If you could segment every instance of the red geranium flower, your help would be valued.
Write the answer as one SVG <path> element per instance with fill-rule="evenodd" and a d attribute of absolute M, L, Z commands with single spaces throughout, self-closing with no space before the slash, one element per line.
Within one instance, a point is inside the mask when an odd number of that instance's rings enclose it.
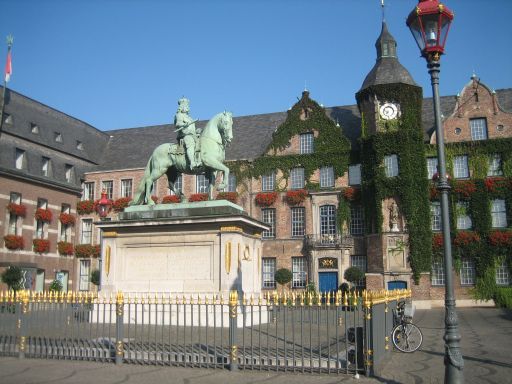
<path fill-rule="evenodd" d="M 277 200 L 277 196 L 278 196 L 277 192 L 261 192 L 263 193 L 258 193 L 255 197 L 255 201 L 258 206 L 260 206 L 267 207 L 272 205 Z"/>
<path fill-rule="evenodd" d="M 9 203 L 7 206 L 7 210 L 11 213 L 17 216 L 24 217 L 25 217 L 26 213 L 26 206 L 21 204 Z"/>
<path fill-rule="evenodd" d="M 58 251 L 60 255 L 67 256 L 73 255 L 74 251 L 74 248 L 72 243 L 62 241 L 57 243 L 58 247 Z"/>
<path fill-rule="evenodd" d="M 292 205 L 296 205 L 300 204 L 304 201 L 307 196 L 308 192 L 307 191 L 303 189 L 298 189 L 300 190 L 293 190 L 287 191 L 286 195 L 286 199 L 289 204 Z"/>
<path fill-rule="evenodd" d="M 216 200 L 227 200 L 235 204 L 237 204 L 238 197 L 238 193 L 236 192 L 219 192 L 217 196 L 216 195 Z"/>
<path fill-rule="evenodd" d="M 23 249 L 24 247 L 24 241 L 22 236 L 12 235 L 5 235 L 4 238 L 5 247 L 10 250 L 14 250 Z"/>
<path fill-rule="evenodd" d="M 47 209 L 39 208 L 36 211 L 35 216 L 36 220 L 45 222 L 50 223 L 52 220 L 53 215 L 52 214 L 51 210 Z"/>
<path fill-rule="evenodd" d="M 168 195 L 163 197 L 162 202 L 164 204 L 171 204 L 180 203 L 181 201 L 181 197 L 178 195 Z"/>
<path fill-rule="evenodd" d="M 208 201 L 208 194 L 206 193 L 195 193 L 197 194 L 193 194 L 188 198 L 189 202 L 193 202 Z"/>
<path fill-rule="evenodd" d="M 112 206 L 115 212 L 120 212 L 124 210 L 132 200 L 132 198 L 130 197 L 123 197 L 118 199 L 113 202 Z"/>
<path fill-rule="evenodd" d="M 48 253 L 50 249 L 50 244 L 49 240 L 45 239 L 34 239 L 33 242 L 33 248 L 34 252 L 39 253 Z"/>
<path fill-rule="evenodd" d="M 59 221 L 64 225 L 74 225 L 76 220 L 74 215 L 73 215 L 66 213 L 61 213 L 59 217 Z"/>

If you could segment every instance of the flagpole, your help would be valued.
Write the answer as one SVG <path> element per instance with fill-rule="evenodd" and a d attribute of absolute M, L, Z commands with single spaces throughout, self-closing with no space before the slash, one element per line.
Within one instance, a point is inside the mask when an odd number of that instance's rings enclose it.
<path fill-rule="evenodd" d="M 3 119 L 5 105 L 6 93 L 8 79 L 7 78 L 7 73 L 8 72 L 4 73 L 4 83 L 2 95 L 2 104 L 0 110 L 0 138 L 2 132 L 4 117 Z M 7 43 L 7 60 L 9 60 L 11 49 L 13 42 L 13 38 L 10 34 L 6 39 Z M 13 65 L 10 62 L 9 65 Z M 7 66 L 6 69 L 7 71 Z"/>

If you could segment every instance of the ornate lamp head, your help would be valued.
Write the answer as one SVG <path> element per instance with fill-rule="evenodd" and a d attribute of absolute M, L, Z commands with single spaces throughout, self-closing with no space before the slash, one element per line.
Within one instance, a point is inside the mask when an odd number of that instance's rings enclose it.
<path fill-rule="evenodd" d="M 406 23 L 410 29 L 423 56 L 430 61 L 439 61 L 440 55 L 444 54 L 444 49 L 450 26 L 454 16 L 453 12 L 437 0 L 420 0 L 415 8 L 408 16 Z"/>
<path fill-rule="evenodd" d="M 97 212 L 101 219 L 104 219 L 107 215 L 112 205 L 112 202 L 107 198 L 107 194 L 105 190 L 103 190 L 101 195 L 101 199 L 99 201 L 97 205 Z"/>

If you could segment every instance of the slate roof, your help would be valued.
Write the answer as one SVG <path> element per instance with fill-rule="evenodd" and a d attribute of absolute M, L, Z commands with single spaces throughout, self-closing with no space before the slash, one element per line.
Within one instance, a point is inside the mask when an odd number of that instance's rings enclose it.
<path fill-rule="evenodd" d="M 20 174 L 33 177 L 36 181 L 40 176 L 43 183 L 80 191 L 81 185 L 80 179 L 85 172 L 89 171 L 101 162 L 103 153 L 108 143 L 109 135 L 84 122 L 27 97 L 7 88 L 6 93 L 5 114 L 9 115 L 9 122 L 3 122 L 0 145 L 0 171 L 10 173 L 14 176 Z M 16 148 L 25 150 L 26 166 L 22 171 L 14 169 Z M 48 157 L 51 161 L 49 177 L 41 177 L 42 157 Z M 66 170 L 66 164 L 73 165 L 73 181 L 68 183 L 65 176 Z M 57 142 L 55 138 L 57 133 L 61 135 L 63 142 Z M 37 126 L 38 134 L 32 133 L 33 125 Z M 77 148 L 78 140 L 82 145 L 83 150 Z M 0 96 L 4 88 L 0 87 Z"/>

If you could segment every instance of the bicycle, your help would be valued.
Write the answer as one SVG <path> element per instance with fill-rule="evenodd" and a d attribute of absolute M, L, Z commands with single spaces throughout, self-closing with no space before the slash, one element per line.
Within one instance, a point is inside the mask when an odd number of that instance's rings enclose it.
<path fill-rule="evenodd" d="M 392 332 L 392 341 L 394 346 L 400 351 L 406 353 L 411 353 L 417 350 L 422 345 L 423 337 L 421 330 L 411 322 L 414 314 L 414 306 L 410 303 L 406 303 L 404 300 L 397 303 L 397 309 L 393 311 L 394 315 L 395 325 Z"/>

